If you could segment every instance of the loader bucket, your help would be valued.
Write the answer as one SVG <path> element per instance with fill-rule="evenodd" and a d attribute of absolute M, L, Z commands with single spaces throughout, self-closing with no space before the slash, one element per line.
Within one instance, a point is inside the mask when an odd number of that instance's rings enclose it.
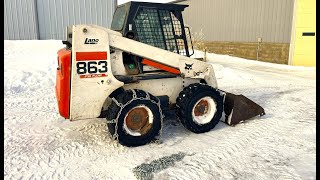
<path fill-rule="evenodd" d="M 246 97 L 242 95 L 237 95 L 230 93 L 226 93 L 225 97 L 224 106 L 224 111 L 226 115 L 225 122 L 229 125 L 233 125 L 237 124 L 242 121 L 249 119 L 258 115 L 262 116 L 266 113 L 262 107 Z"/>

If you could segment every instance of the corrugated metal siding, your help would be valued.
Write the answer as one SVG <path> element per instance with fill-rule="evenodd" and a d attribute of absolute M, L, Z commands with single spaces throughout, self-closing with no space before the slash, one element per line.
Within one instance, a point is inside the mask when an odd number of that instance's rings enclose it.
<path fill-rule="evenodd" d="M 94 24 L 110 28 L 114 10 L 116 6 L 116 0 L 4 0 L 4 39 L 11 40 L 41 39 L 65 39 L 65 30 L 66 26 L 76 24 Z"/>
<path fill-rule="evenodd" d="M 4 39 L 11 40 L 16 40 L 37 39 L 38 37 L 36 19 L 36 15 L 35 0 L 4 0 Z"/>
<path fill-rule="evenodd" d="M 261 37 L 263 42 L 290 43 L 293 11 L 293 0 L 190 0 L 185 2 L 181 2 L 178 4 L 188 4 L 189 6 L 183 13 L 185 22 L 190 26 L 193 33 L 202 31 L 204 35 L 204 40 L 209 41 L 255 42 L 256 42 L 258 37 Z"/>
<path fill-rule="evenodd" d="M 113 0 L 55 0 L 37 0 L 37 4 L 39 24 L 40 39 L 65 39 L 65 30 L 66 26 L 76 24 L 94 24 L 106 27 L 110 27 L 114 10 L 115 10 L 115 1 Z"/>

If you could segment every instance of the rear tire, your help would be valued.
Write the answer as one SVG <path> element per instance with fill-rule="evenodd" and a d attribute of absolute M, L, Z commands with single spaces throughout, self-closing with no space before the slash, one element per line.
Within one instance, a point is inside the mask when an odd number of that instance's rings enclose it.
<path fill-rule="evenodd" d="M 217 90 L 207 85 L 196 83 L 197 84 L 192 84 L 184 88 L 180 93 L 176 101 L 176 113 L 178 117 L 183 125 L 185 127 L 189 130 L 195 133 L 202 133 L 207 132 L 214 128 L 217 125 L 221 118 L 223 110 L 223 98 Z"/>
<path fill-rule="evenodd" d="M 159 133 L 161 129 L 162 125 L 162 117 L 161 110 L 158 104 L 159 103 L 159 99 L 149 93 L 150 99 L 146 98 L 147 94 L 145 91 L 135 89 L 133 90 L 129 90 L 115 97 L 115 100 L 125 106 L 121 109 L 113 100 L 109 107 L 108 107 L 106 119 L 110 121 L 114 119 L 117 123 L 117 130 L 116 127 L 116 123 L 112 123 L 108 122 L 107 126 L 111 135 L 114 136 L 117 131 L 119 143 L 126 146 L 138 146 L 146 144 L 154 140 Z M 138 99 L 132 100 L 134 95 L 134 91 Z"/>

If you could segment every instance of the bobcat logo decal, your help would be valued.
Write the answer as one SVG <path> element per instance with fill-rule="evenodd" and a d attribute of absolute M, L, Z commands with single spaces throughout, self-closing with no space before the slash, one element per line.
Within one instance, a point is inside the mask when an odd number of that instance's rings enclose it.
<path fill-rule="evenodd" d="M 192 64 L 186 64 L 185 62 L 185 69 L 189 70 L 193 70 L 192 69 L 193 62 Z"/>

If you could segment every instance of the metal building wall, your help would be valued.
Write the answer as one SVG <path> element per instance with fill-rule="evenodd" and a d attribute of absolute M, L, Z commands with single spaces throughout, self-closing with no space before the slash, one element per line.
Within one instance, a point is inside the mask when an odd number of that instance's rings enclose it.
<path fill-rule="evenodd" d="M 40 39 L 65 39 L 65 27 L 69 25 L 76 24 L 94 24 L 106 27 L 110 27 L 114 10 L 115 10 L 115 0 L 52 0 L 37 0 L 37 5 L 39 24 Z"/>
<path fill-rule="evenodd" d="M 257 42 L 257 38 L 261 37 L 263 42 L 291 43 L 290 42 L 292 23 L 293 9 L 294 0 L 189 0 L 184 2 L 180 2 L 179 4 L 187 4 L 190 6 L 184 10 L 184 21 L 190 26 L 193 33 L 202 31 L 204 35 L 204 40 L 209 41 L 221 41 L 244 42 Z"/>
<path fill-rule="evenodd" d="M 11 40 L 16 40 L 37 39 L 38 37 L 37 27 L 36 12 L 36 7 L 35 0 L 4 0 L 4 39 Z"/>
<path fill-rule="evenodd" d="M 65 30 L 66 26 L 76 24 L 94 24 L 106 27 L 110 27 L 114 10 L 116 6 L 116 0 L 4 0 L 4 39 L 13 40 L 38 39 L 65 39 Z"/>

